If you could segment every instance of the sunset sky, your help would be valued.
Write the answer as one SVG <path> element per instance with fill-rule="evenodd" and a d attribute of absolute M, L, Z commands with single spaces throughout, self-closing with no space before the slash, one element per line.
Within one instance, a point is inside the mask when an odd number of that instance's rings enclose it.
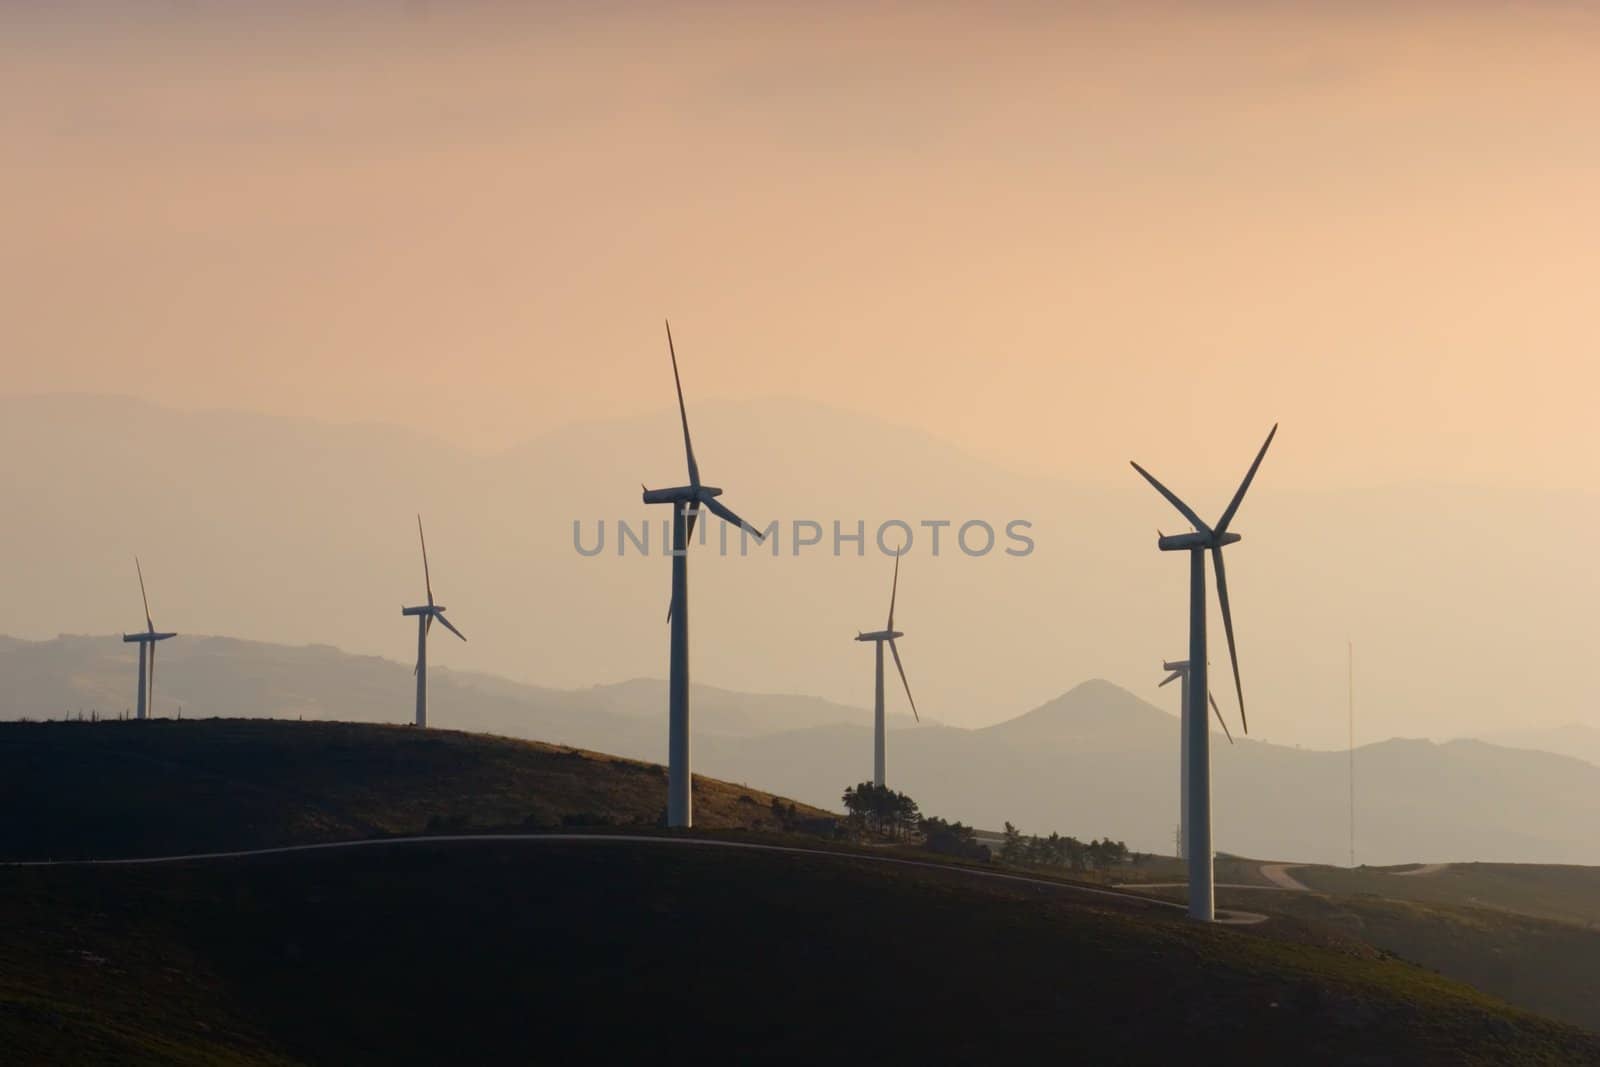
<path fill-rule="evenodd" d="M 755 519 L 1018 516 L 1038 522 L 1039 553 L 1012 570 L 952 557 L 913 566 L 906 611 L 919 614 L 915 676 L 934 719 L 970 726 L 1001 720 L 1099 675 L 1155 699 L 1152 665 L 1182 649 L 1184 568 L 1146 540 L 1182 523 L 1126 466 L 1135 457 L 1215 516 L 1271 424 L 1284 427 L 1243 515 L 1251 540 L 1231 566 L 1247 674 L 1274 739 L 1343 744 L 1346 639 L 1358 643 L 1370 736 L 1437 736 L 1600 718 L 1591 681 L 1571 668 L 1600 642 L 1587 541 L 1599 516 L 1600 14 L 1580 4 L 1194 5 L 228 3 L 131 1 L 0 6 L 1 402 L 0 482 L 18 514 L 0 529 L 0 551 L 18 564 L 0 632 L 35 639 L 127 625 L 133 551 L 163 575 L 162 608 L 184 632 L 320 643 L 406 660 L 411 632 L 373 614 L 414 581 L 413 515 L 428 512 L 474 643 L 451 650 L 451 664 L 564 687 L 665 674 L 664 574 L 574 556 L 571 520 L 641 516 L 636 484 L 682 478 L 661 318 L 671 315 L 706 471 Z M 704 564 L 696 681 L 864 702 L 866 674 L 839 644 L 879 613 L 882 565 Z M 419 438 L 218 420 L 210 409 L 409 426 Z M 188 413 L 46 401 L 56 391 L 127 395 Z M 131 497 L 127 455 L 164 485 Z M 751 605 L 782 609 L 752 628 Z"/>
<path fill-rule="evenodd" d="M 1278 482 L 1306 487 L 1435 482 L 1600 489 L 1594 284 L 1600 273 L 1600 17 L 1578 4 L 1295 5 L 965 5 L 339 4 L 172 2 L 6 4 L 0 36 L 0 166 L 6 172 L 0 302 L 7 393 L 78 390 L 131 394 L 174 405 L 409 423 L 465 446 L 494 449 L 567 423 L 661 408 L 660 319 L 670 313 L 705 402 L 790 394 L 916 426 L 1011 466 L 1098 482 L 1122 482 L 1129 455 L 1181 456 L 1186 479 L 1228 482 L 1266 424 L 1286 424 Z"/>

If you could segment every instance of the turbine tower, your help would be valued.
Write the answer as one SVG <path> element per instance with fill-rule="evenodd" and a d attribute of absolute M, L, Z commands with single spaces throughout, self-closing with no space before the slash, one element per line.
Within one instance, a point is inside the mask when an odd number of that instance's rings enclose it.
<path fill-rule="evenodd" d="M 874 720 L 874 785 L 880 788 L 885 787 L 885 716 L 883 647 L 887 643 L 902 681 L 916 721 L 920 720 L 894 640 L 904 633 L 894 629 L 894 610 L 897 588 L 899 550 L 895 556 L 895 564 L 887 622 L 884 630 L 858 634 L 855 640 L 874 643 L 876 656 Z"/>
<path fill-rule="evenodd" d="M 427 604 L 419 606 L 402 607 L 402 616 L 418 616 L 418 642 L 417 661 L 414 670 L 416 686 L 415 726 L 427 727 L 427 638 L 434 618 L 464 642 L 466 637 L 444 616 L 445 607 L 435 603 L 432 591 L 426 548 L 421 519 L 418 514 L 418 527 L 424 567 Z"/>
<path fill-rule="evenodd" d="M 1227 589 L 1222 549 L 1242 539 L 1228 529 L 1275 435 L 1275 424 L 1223 515 L 1214 528 L 1135 461 L 1131 466 L 1193 525 L 1193 532 L 1172 536 L 1158 535 L 1158 548 L 1164 551 L 1187 551 L 1190 556 L 1190 618 L 1187 720 L 1184 727 L 1189 746 L 1187 794 L 1189 809 L 1188 869 L 1190 918 L 1209 922 L 1215 918 L 1211 811 L 1209 730 L 1206 723 L 1204 699 L 1209 695 L 1206 632 L 1206 555 L 1209 551 L 1216 574 L 1218 595 L 1244 729 L 1248 732 Z"/>
<path fill-rule="evenodd" d="M 1171 662 L 1163 662 L 1163 669 L 1171 672 L 1157 687 L 1163 687 L 1175 680 L 1181 680 L 1180 747 L 1180 815 L 1178 839 L 1178 851 L 1180 860 L 1189 856 L 1188 830 L 1189 810 L 1188 794 L 1189 772 L 1189 664 L 1187 660 Z M 1208 693 L 1209 702 L 1230 744 L 1234 742 L 1213 695 Z"/>
<path fill-rule="evenodd" d="M 122 638 L 125 643 L 135 643 L 139 644 L 138 689 L 136 708 L 136 720 L 144 720 L 149 716 L 153 699 L 155 672 L 155 643 L 177 636 L 175 632 L 157 632 L 151 618 L 145 586 L 142 576 L 142 568 L 136 556 L 136 569 L 139 579 L 147 626 L 146 632 L 124 633 Z"/>
<path fill-rule="evenodd" d="M 683 433 L 689 485 L 656 490 L 644 486 L 642 499 L 645 504 L 669 504 L 673 506 L 672 589 L 668 612 L 670 631 L 668 802 L 668 827 L 689 828 L 693 821 L 691 785 L 687 549 L 701 505 L 723 520 L 750 532 L 760 541 L 764 537 L 717 499 L 723 489 L 702 484 L 692 445 L 669 321 L 666 328 Z"/>

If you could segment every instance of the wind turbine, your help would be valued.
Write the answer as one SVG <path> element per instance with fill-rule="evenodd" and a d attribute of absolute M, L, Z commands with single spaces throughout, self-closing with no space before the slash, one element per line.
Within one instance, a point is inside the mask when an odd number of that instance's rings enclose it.
<path fill-rule="evenodd" d="M 1206 626 L 1206 553 L 1210 552 L 1216 573 L 1218 594 L 1242 720 L 1248 734 L 1222 552 L 1223 547 L 1242 539 L 1228 529 L 1277 431 L 1274 425 L 1223 515 L 1214 528 L 1135 461 L 1131 465 L 1194 526 L 1193 532 L 1172 536 L 1158 535 L 1158 548 L 1163 551 L 1187 551 L 1190 555 L 1190 628 L 1186 734 L 1189 749 L 1187 794 L 1189 809 L 1188 869 L 1189 874 L 1189 917 L 1208 922 L 1214 919 L 1214 882 L 1210 800 L 1210 752 L 1204 700 L 1208 697 Z"/>
<path fill-rule="evenodd" d="M 1163 669 L 1171 672 L 1157 687 L 1163 687 L 1175 680 L 1181 680 L 1180 749 L 1180 804 L 1179 845 L 1180 859 L 1189 855 L 1188 827 L 1189 815 L 1188 785 L 1189 781 L 1189 665 L 1187 660 L 1162 663 Z M 1234 741 L 1213 695 L 1208 693 L 1209 703 L 1230 744 Z"/>
<path fill-rule="evenodd" d="M 424 567 L 427 601 L 426 605 L 402 608 L 402 616 L 418 616 L 418 645 L 417 660 L 414 672 L 416 679 L 416 697 L 415 724 L 419 727 L 427 727 L 427 638 L 434 618 L 464 642 L 466 637 L 444 616 L 445 607 L 436 604 L 433 596 L 422 524 L 419 514 L 418 527 Z"/>
<path fill-rule="evenodd" d="M 157 632 L 151 618 L 145 586 L 142 576 L 142 568 L 136 556 L 136 570 L 138 574 L 147 625 L 147 631 L 130 634 L 124 633 L 122 638 L 125 643 L 137 643 L 139 647 L 138 688 L 136 711 L 136 720 L 145 720 L 148 716 L 153 697 L 155 674 L 155 643 L 177 636 L 175 632 Z"/>
<path fill-rule="evenodd" d="M 669 321 L 666 327 L 683 432 L 689 481 L 689 485 L 657 490 L 642 487 L 644 504 L 673 504 L 672 590 L 668 613 L 670 629 L 668 804 L 668 827 L 691 827 L 693 820 L 691 784 L 690 735 L 687 549 L 701 505 L 723 520 L 750 532 L 760 541 L 764 537 L 717 499 L 723 489 L 702 484 L 692 445 Z"/>
<path fill-rule="evenodd" d="M 904 633 L 894 629 L 894 610 L 897 588 L 899 551 L 897 550 L 887 623 L 884 630 L 858 634 L 855 640 L 874 643 L 876 656 L 874 720 L 874 785 L 882 789 L 885 784 L 885 716 L 883 647 L 887 643 L 902 681 L 916 721 L 920 721 L 894 640 Z"/>

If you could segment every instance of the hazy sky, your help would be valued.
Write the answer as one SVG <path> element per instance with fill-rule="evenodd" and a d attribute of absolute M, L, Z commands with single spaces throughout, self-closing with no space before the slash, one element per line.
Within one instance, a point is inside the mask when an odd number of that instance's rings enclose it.
<path fill-rule="evenodd" d="M 343 420 L 410 422 L 467 446 L 498 447 L 562 423 L 661 407 L 660 317 L 672 314 L 702 399 L 796 394 L 928 429 L 1008 464 L 1105 482 L 1126 479 L 1128 455 L 1188 456 L 1188 479 L 1236 479 L 1241 454 L 1275 418 L 1294 430 L 1275 477 L 1296 487 L 1434 481 L 1600 488 L 1594 279 L 1600 275 L 1600 19 L 1579 4 L 1297 5 L 948 5 L 344 4 L 173 2 L 6 4 L 0 17 L 0 167 L 5 173 L 0 289 L 6 393 L 93 388 L 193 407 L 230 406 Z"/>
<path fill-rule="evenodd" d="M 933 717 L 972 726 L 1015 714 L 1097 674 L 1152 695 L 1151 662 L 1182 649 L 1182 564 L 1128 538 L 1180 523 L 1126 466 L 1138 457 L 1214 516 L 1271 422 L 1285 427 L 1244 513 L 1252 543 L 1232 570 L 1248 679 L 1273 739 L 1342 742 L 1345 637 L 1358 641 L 1370 732 L 1444 735 L 1574 719 L 1600 724 L 1580 663 L 1598 641 L 1586 541 L 1600 507 L 1596 281 L 1600 271 L 1600 16 L 1581 4 L 1293 5 L 890 5 L 0 3 L 0 395 L 77 390 L 132 395 L 167 405 L 413 425 L 425 439 L 348 435 L 349 455 L 248 454 L 273 434 L 151 414 L 149 426 L 59 426 L 39 400 L 11 408 L 0 486 L 23 514 L 0 528 L 2 557 L 20 561 L 0 633 L 111 632 L 132 605 L 128 555 L 144 550 L 178 628 L 410 656 L 408 631 L 372 614 L 415 575 L 410 516 L 427 510 L 475 639 L 450 661 L 548 684 L 581 685 L 664 671 L 663 573 L 573 564 L 570 517 L 639 515 L 633 484 L 680 472 L 660 318 L 672 315 L 706 463 L 752 517 L 1014 514 L 1039 520 L 1040 554 L 1014 572 L 948 559 L 917 567 L 904 604 L 919 616 L 917 680 Z M 837 646 L 882 598 L 883 567 L 766 563 L 698 571 L 697 681 L 862 701 L 866 675 Z M 164 484 L 133 499 L 125 458 Z M 749 626 L 750 605 L 782 605 L 777 621 Z M 300 426 L 287 441 L 332 440 Z"/>

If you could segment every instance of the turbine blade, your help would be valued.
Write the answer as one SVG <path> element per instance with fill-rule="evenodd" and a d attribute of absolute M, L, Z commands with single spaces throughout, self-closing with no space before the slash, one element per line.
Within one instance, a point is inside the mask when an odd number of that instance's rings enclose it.
<path fill-rule="evenodd" d="M 147 632 L 154 632 L 154 627 L 151 618 L 145 586 L 142 574 L 142 568 L 136 555 L 136 570 L 138 574 L 141 591 L 141 595 L 146 616 L 147 624 Z"/>
<path fill-rule="evenodd" d="M 1231 734 L 1221 713 L 1213 694 L 1208 691 L 1208 695 L 1209 701 L 1219 723 L 1222 727 L 1231 746 L 1234 743 Z"/>
<path fill-rule="evenodd" d="M 464 636 L 445 616 L 441 611 L 436 616 L 440 623 L 464 642 L 467 640 Z"/>
<path fill-rule="evenodd" d="M 1136 462 L 1130 461 L 1134 469 L 1139 473 L 1192 524 L 1198 532 L 1211 533 L 1210 529 L 1192 509 Z"/>
<path fill-rule="evenodd" d="M 895 555 L 894 574 L 886 630 L 893 630 L 893 622 L 897 591 L 899 549 L 897 548 Z"/>
<path fill-rule="evenodd" d="M 1182 672 L 1174 671 L 1158 684 L 1158 688 L 1162 687 L 1182 677 Z"/>
<path fill-rule="evenodd" d="M 1219 534 L 1225 532 L 1236 513 L 1278 429 L 1278 425 L 1274 424 L 1236 493 L 1218 523 L 1215 531 Z"/>
<path fill-rule="evenodd" d="M 888 639 L 888 644 L 914 714 L 916 721 L 920 723 L 920 716 L 917 711 L 897 649 L 894 639 Z"/>
<path fill-rule="evenodd" d="M 431 627 L 434 616 L 431 613 L 425 616 L 424 629 L 424 637 L 431 633 Z"/>
<path fill-rule="evenodd" d="M 724 520 L 752 534 L 757 538 L 758 542 L 764 539 L 764 534 L 746 522 L 725 505 L 715 498 L 708 498 L 703 502 L 712 512 Z"/>
<path fill-rule="evenodd" d="M 1218 595 L 1233 672 L 1244 731 L 1248 735 L 1248 725 L 1242 693 L 1242 683 L 1240 679 L 1234 634 L 1221 547 L 1213 547 L 1211 551 L 1217 580 Z"/>
<path fill-rule="evenodd" d="M 427 594 L 427 600 L 430 607 L 434 604 L 434 600 L 431 588 L 431 576 L 429 570 L 424 533 L 420 513 L 417 517 L 419 532 L 419 539 L 421 547 L 425 573 L 425 582 Z"/>
<path fill-rule="evenodd" d="M 692 448 L 680 378 L 670 326 L 670 321 L 666 321 L 666 329 L 671 357 L 684 438 L 689 477 L 691 486 L 698 487 L 700 483 L 698 468 Z"/>

